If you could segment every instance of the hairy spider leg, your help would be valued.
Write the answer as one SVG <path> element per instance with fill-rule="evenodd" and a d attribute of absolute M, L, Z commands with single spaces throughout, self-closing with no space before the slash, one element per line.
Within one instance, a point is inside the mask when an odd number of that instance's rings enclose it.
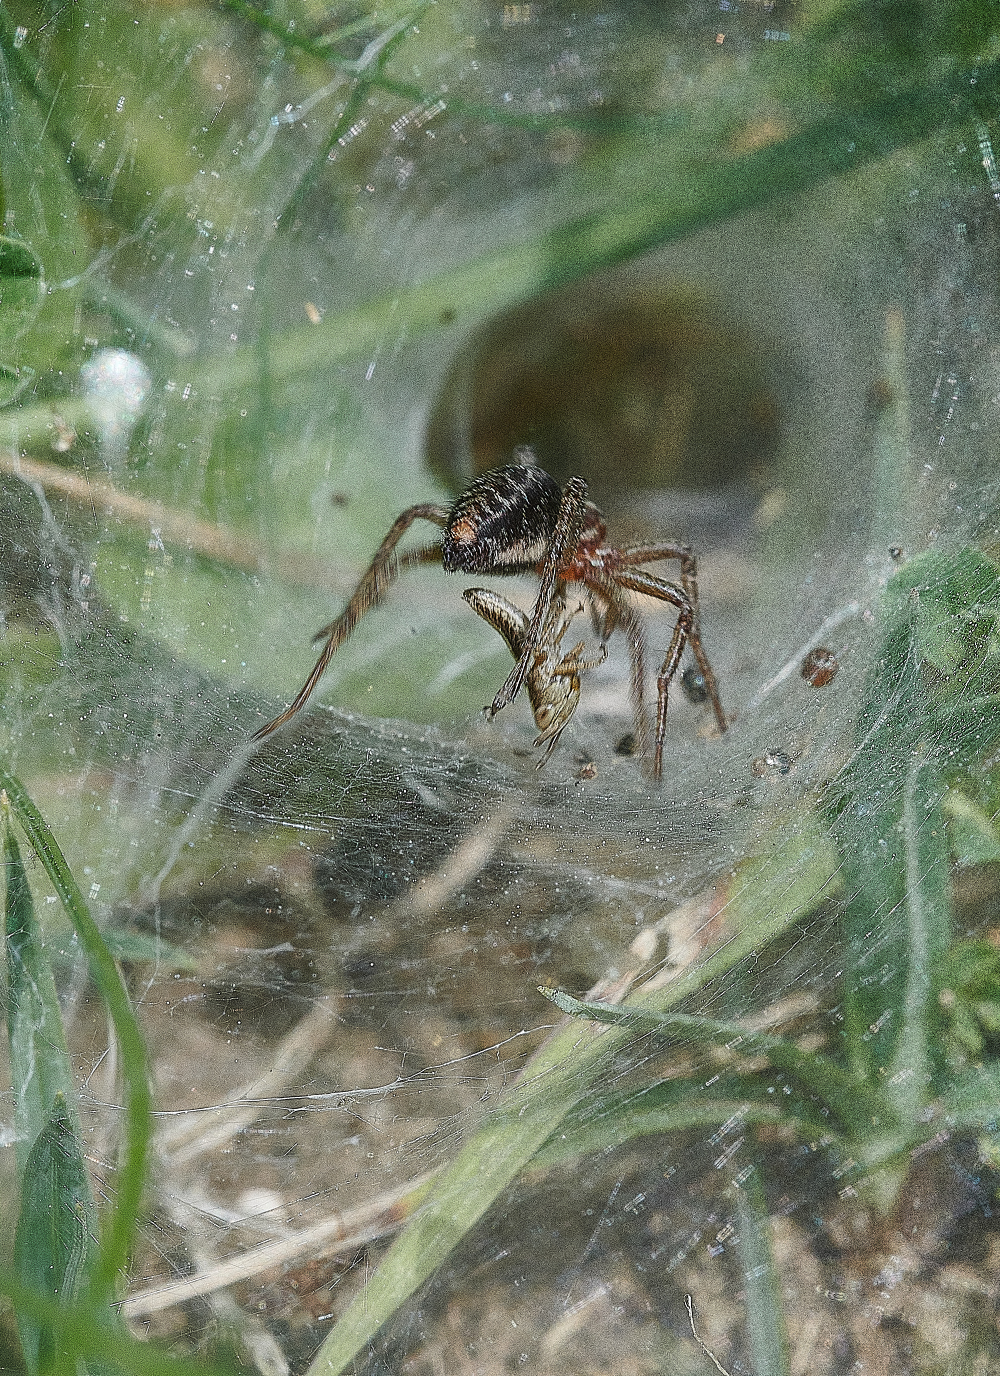
<path fill-rule="evenodd" d="M 539 645 L 566 556 L 578 547 L 588 506 L 586 481 L 581 477 L 571 477 L 564 486 L 554 529 L 545 557 L 538 570 L 539 588 L 520 657 L 506 680 L 487 709 L 487 715 L 490 719 L 513 699 L 524 685 L 535 649 Z"/>
<path fill-rule="evenodd" d="M 645 682 L 646 638 L 643 620 L 624 594 L 617 579 L 593 567 L 579 571 L 579 580 L 587 590 L 593 622 L 598 629 L 606 652 L 606 643 L 615 630 L 621 628 L 628 642 L 631 673 L 630 695 L 632 703 L 637 752 L 642 759 L 648 755 L 649 730 L 645 707 Z"/>
<path fill-rule="evenodd" d="M 299 712 L 312 694 L 335 652 L 350 635 L 366 612 L 379 604 L 402 568 L 441 559 L 441 544 L 435 543 L 407 553 L 400 558 L 396 554 L 396 545 L 416 520 L 426 520 L 444 529 L 450 514 L 449 509 L 436 504 L 425 503 L 410 507 L 397 517 L 358 584 L 346 607 L 339 617 L 316 633 L 314 640 L 326 638 L 320 655 L 304 684 L 288 708 L 253 734 L 254 741 L 264 739 Z"/>
<path fill-rule="evenodd" d="M 658 783 L 662 774 L 662 758 L 665 733 L 669 686 L 678 669 L 683 651 L 690 636 L 693 644 L 694 609 L 684 589 L 658 578 L 642 569 L 623 569 L 616 572 L 615 579 L 623 588 L 670 603 L 678 609 L 678 616 L 670 643 L 657 677 L 657 712 L 654 742 L 653 777 Z"/>
<path fill-rule="evenodd" d="M 705 683 L 705 687 L 712 705 L 719 731 L 724 735 L 729 725 L 722 707 L 716 678 L 701 642 L 697 582 L 697 561 L 688 545 L 665 543 L 657 545 L 637 546 L 616 552 L 615 566 L 621 568 L 665 560 L 678 560 L 681 566 L 680 571 L 681 585 L 691 607 L 693 620 L 689 634 L 690 647 Z"/>

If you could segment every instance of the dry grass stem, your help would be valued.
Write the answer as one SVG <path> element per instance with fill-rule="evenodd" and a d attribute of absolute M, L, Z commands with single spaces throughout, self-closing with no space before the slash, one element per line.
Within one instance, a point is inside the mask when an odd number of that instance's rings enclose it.
<path fill-rule="evenodd" d="M 234 1284 L 274 1267 L 284 1266 L 305 1256 L 315 1257 L 343 1252 L 352 1252 L 394 1231 L 410 1216 L 436 1172 L 432 1171 L 393 1190 L 385 1191 L 363 1205 L 326 1218 L 288 1237 L 245 1251 L 193 1276 L 138 1292 L 121 1303 L 120 1310 L 127 1319 L 134 1320 Z"/>
<path fill-rule="evenodd" d="M 819 647 L 830 633 L 844 623 L 858 616 L 861 611 L 861 603 L 853 600 L 829 615 L 818 628 L 792 655 L 770 680 L 760 687 L 741 710 L 744 719 L 748 716 L 777 688 L 799 670 L 803 659 L 810 651 Z"/>
<path fill-rule="evenodd" d="M 247 1084 L 227 1103 L 201 1113 L 186 1116 L 178 1123 L 159 1130 L 158 1145 L 168 1155 L 170 1167 L 180 1166 L 205 1153 L 222 1147 L 258 1117 L 261 1111 L 260 1100 L 271 1099 L 280 1094 L 305 1070 L 316 1053 L 329 1040 L 336 1022 L 336 999 L 328 996 L 316 1000 L 310 1012 L 287 1034 L 278 1046 L 271 1065 L 263 1073 Z"/>
<path fill-rule="evenodd" d="M 723 1376 L 729 1376 L 727 1370 L 721 1365 L 699 1334 L 695 1325 L 692 1296 L 688 1294 L 685 1299 L 691 1332 L 699 1347 Z"/>
<path fill-rule="evenodd" d="M 421 877 L 395 902 L 387 907 L 379 920 L 391 927 L 402 921 L 432 916 L 467 884 L 481 873 L 493 858 L 507 833 L 516 814 L 516 809 L 506 802 L 486 817 L 467 834 L 436 871 Z"/>
<path fill-rule="evenodd" d="M 199 519 L 158 502 L 122 491 L 102 478 L 87 476 L 52 463 L 7 452 L 0 452 L 0 472 L 10 474 L 51 494 L 58 494 L 80 508 L 114 518 L 119 522 L 155 531 L 163 541 L 180 545 L 190 552 L 250 573 L 277 571 L 284 582 L 338 592 L 351 583 L 352 573 L 332 567 L 329 560 L 291 551 L 274 552 L 251 537 Z"/>

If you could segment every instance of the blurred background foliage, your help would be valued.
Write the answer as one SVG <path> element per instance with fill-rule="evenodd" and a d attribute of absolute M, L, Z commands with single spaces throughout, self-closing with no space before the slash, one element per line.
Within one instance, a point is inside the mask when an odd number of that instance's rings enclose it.
<path fill-rule="evenodd" d="M 863 412 L 855 367 L 868 368 L 879 303 L 907 286 L 915 240 L 927 271 L 943 195 L 985 203 L 977 121 L 990 117 L 995 38 L 987 8 L 968 5 L 746 6 L 720 23 L 711 8 L 428 5 L 371 12 L 304 6 L 135 6 L 5 7 L 4 177 L 8 262 L 3 365 L 18 402 L 2 422 L 5 441 L 189 518 L 172 541 L 157 520 L 128 519 L 78 495 L 75 517 L 101 595 L 123 621 L 224 682 L 289 691 L 310 659 L 306 637 L 403 504 L 428 492 L 427 463 L 450 490 L 527 439 L 558 476 L 580 469 L 606 494 L 667 487 L 787 489 L 781 541 L 814 542 L 836 507 L 849 526 L 858 504 L 850 433 L 836 437 L 841 483 L 820 482 L 828 420 L 814 417 L 818 368 Z M 482 669 L 484 633 L 448 607 L 423 613 L 418 641 L 363 627 L 353 665 L 335 670 L 338 702 L 367 707 L 372 673 L 379 674 L 379 714 L 435 719 L 475 707 L 500 654 Z M 139 418 L 101 421 L 81 366 L 108 346 L 137 353 L 150 376 Z M 802 341 L 787 295 L 795 290 L 861 319 L 829 322 L 846 340 Z M 647 250 L 745 216 L 689 262 L 649 259 Z M 241 549 L 236 559 L 196 538 L 196 520 L 225 526 Z M 949 256 L 969 251 L 953 237 L 989 231 L 954 203 Z M 784 252 L 745 212 L 768 202 Z M 444 695 L 433 661 L 461 658 Z"/>

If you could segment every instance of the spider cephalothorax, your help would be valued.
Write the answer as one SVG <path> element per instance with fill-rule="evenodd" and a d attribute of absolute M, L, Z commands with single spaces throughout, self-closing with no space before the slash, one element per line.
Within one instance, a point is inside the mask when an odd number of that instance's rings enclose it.
<path fill-rule="evenodd" d="M 649 737 L 644 704 L 646 637 L 630 594 L 639 594 L 672 604 L 679 615 L 657 678 L 657 710 L 652 767 L 654 778 L 660 779 L 669 685 L 677 672 L 685 645 L 690 644 L 720 731 L 727 727 L 713 671 L 702 647 L 698 623 L 696 561 L 688 546 L 670 543 L 619 548 L 606 543 L 606 525 L 581 476 L 570 478 L 562 489 L 537 464 L 522 462 L 505 465 L 479 476 L 450 508 L 428 503 L 410 507 L 395 520 L 342 614 L 316 634 L 326 642 L 313 670 L 289 707 L 255 734 L 261 739 L 296 714 L 308 699 L 333 656 L 366 612 L 379 603 L 401 568 L 436 561 L 448 572 L 504 575 L 532 573 L 540 584 L 530 616 L 489 590 L 470 589 L 465 598 L 502 634 L 517 663 L 486 712 L 492 717 L 526 686 L 540 733 L 537 743 L 554 743 L 577 707 L 580 673 L 600 661 L 581 660 L 582 643 L 565 655 L 559 646 L 572 615 L 567 610 L 567 589 L 573 584 L 583 588 L 602 650 L 611 634 L 620 627 L 628 640 L 632 667 L 631 688 L 637 743 L 645 754 Z M 426 520 L 442 528 L 441 540 L 397 556 L 396 546 L 416 520 Z M 657 577 L 642 566 L 666 560 L 679 561 L 679 585 Z"/>

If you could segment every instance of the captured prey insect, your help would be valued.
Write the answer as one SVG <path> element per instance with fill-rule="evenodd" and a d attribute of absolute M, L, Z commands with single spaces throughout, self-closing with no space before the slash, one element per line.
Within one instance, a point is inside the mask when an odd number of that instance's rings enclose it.
<path fill-rule="evenodd" d="M 580 674 L 605 662 L 608 648 L 602 644 L 600 654 L 590 659 L 580 658 L 586 644 L 581 640 L 568 652 L 562 652 L 561 642 L 576 612 L 567 611 L 564 592 L 557 588 L 526 674 L 525 687 L 539 733 L 534 742 L 535 747 L 548 743 L 548 747 L 536 767 L 541 768 L 549 758 L 563 730 L 576 710 L 580 695 Z M 531 620 L 524 611 L 493 591 L 480 588 L 470 588 L 463 591 L 463 598 L 478 614 L 502 635 L 517 662 L 522 657 Z"/>
<path fill-rule="evenodd" d="M 638 594 L 671 604 L 677 611 L 677 620 L 657 678 L 657 707 L 652 766 L 653 778 L 661 778 L 669 686 L 678 670 L 685 647 L 689 642 L 721 733 L 727 729 L 716 680 L 701 641 L 698 615 L 696 559 L 687 545 L 664 543 L 618 548 L 608 543 L 605 519 L 589 498 L 585 479 L 572 476 L 561 489 L 551 476 L 529 460 L 503 465 L 477 477 L 450 508 L 430 503 L 411 506 L 396 518 L 340 617 L 316 633 L 325 643 L 313 670 L 288 708 L 254 734 L 262 739 L 294 716 L 310 697 L 331 659 L 367 611 L 379 604 L 401 569 L 436 562 L 447 572 L 501 575 L 534 574 L 540 587 L 525 625 L 505 599 L 490 602 L 487 618 L 504 636 L 516 656 L 516 664 L 486 711 L 491 718 L 518 695 L 535 665 L 535 691 L 543 708 L 547 692 L 552 695 L 553 720 L 563 711 L 562 730 L 576 706 L 572 672 L 551 662 L 566 624 L 566 590 L 574 584 L 582 587 L 602 647 L 619 627 L 628 640 L 631 663 L 631 694 L 638 750 L 647 754 L 649 733 L 644 704 L 646 641 L 644 626 L 630 595 Z M 399 555 L 396 547 L 411 525 L 423 519 L 442 529 L 442 539 Z M 643 565 L 674 559 L 680 564 L 680 583 L 669 582 L 650 573 Z M 586 666 L 575 651 L 564 659 L 577 659 L 577 673 Z M 568 684 L 558 691 L 556 680 L 564 678 Z M 482 615 L 487 604 L 473 607 Z"/>

